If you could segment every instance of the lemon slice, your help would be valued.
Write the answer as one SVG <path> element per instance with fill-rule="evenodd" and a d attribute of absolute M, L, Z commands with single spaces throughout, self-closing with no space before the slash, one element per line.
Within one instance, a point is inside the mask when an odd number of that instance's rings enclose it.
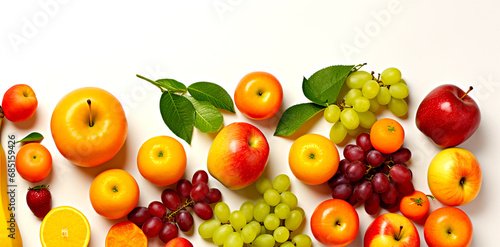
<path fill-rule="evenodd" d="M 43 247 L 59 247 L 63 246 L 72 247 L 84 247 L 88 246 L 90 238 L 90 226 L 88 220 L 81 212 L 74 208 L 69 206 L 62 206 L 53 209 L 45 216 L 41 224 L 40 233 L 40 239 Z"/>

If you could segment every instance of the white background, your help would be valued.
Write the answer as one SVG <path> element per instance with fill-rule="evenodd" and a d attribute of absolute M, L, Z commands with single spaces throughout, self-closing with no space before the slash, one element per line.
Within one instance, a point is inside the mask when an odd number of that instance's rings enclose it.
<path fill-rule="evenodd" d="M 134 176 L 140 185 L 140 206 L 159 199 L 162 188 L 152 185 L 139 174 L 135 160 L 140 145 L 149 138 L 159 135 L 173 135 L 162 121 L 158 107 L 160 90 L 134 76 L 140 74 L 153 79 L 174 78 L 188 85 L 198 81 L 208 81 L 220 84 L 232 95 L 239 80 L 247 73 L 260 70 L 274 74 L 284 86 L 284 100 L 278 116 L 262 121 L 251 121 L 238 112 L 234 114 L 224 113 L 224 125 L 237 121 L 253 123 L 264 132 L 271 146 L 271 156 L 264 175 L 271 179 L 282 172 L 291 175 L 293 192 L 309 218 L 317 204 L 331 197 L 327 185 L 309 186 L 295 179 L 288 166 L 288 151 L 294 139 L 308 132 L 327 136 L 331 125 L 318 116 L 291 138 L 272 136 L 280 114 L 291 105 L 308 101 L 301 91 L 302 79 L 329 65 L 369 63 L 364 69 L 379 72 L 393 66 L 400 69 L 410 88 L 408 118 L 399 119 L 406 131 L 405 146 L 413 150 L 412 167 L 416 189 L 429 193 L 426 177 L 428 163 L 440 150 L 416 128 L 414 117 L 419 103 L 431 89 L 444 83 L 453 83 L 465 89 L 470 85 L 476 87 L 471 94 L 480 106 L 482 114 L 481 126 L 472 137 L 460 146 L 474 152 L 483 169 L 483 186 L 476 200 L 461 207 L 470 217 L 474 226 L 473 246 L 492 246 L 498 239 L 497 223 L 500 219 L 498 188 L 500 184 L 498 168 L 498 126 L 500 34 L 499 2 L 450 1 L 409 3 L 405 1 L 271 1 L 219 0 L 197 1 L 139 1 L 39 1 L 1 1 L 0 6 L 0 96 L 14 84 L 27 83 L 35 90 L 39 103 L 35 117 L 23 123 L 4 123 L 1 142 L 6 147 L 7 135 L 15 135 L 18 139 L 33 131 L 41 132 L 46 137 L 42 142 L 53 154 L 53 171 L 43 183 L 50 184 L 54 207 L 68 205 L 76 207 L 86 215 L 91 225 L 91 247 L 103 246 L 108 229 L 121 220 L 108 220 L 96 214 L 89 201 L 88 191 L 93 178 L 102 171 L 112 168 L 123 168 Z M 59 154 L 52 139 L 49 126 L 51 114 L 59 99 L 72 90 L 85 86 L 98 86 L 112 93 L 122 102 L 127 114 L 129 129 L 127 141 L 116 157 L 106 164 L 93 168 L 82 168 L 72 165 Z M 25 246 L 40 246 L 38 231 L 41 221 L 30 212 L 25 202 L 26 188 L 36 185 L 17 177 L 17 218 Z M 195 131 L 191 147 L 182 141 L 189 157 L 185 177 L 190 178 L 197 169 L 206 169 L 206 156 L 214 136 Z M 224 201 L 235 211 L 244 200 L 258 200 L 254 187 L 231 192 L 212 178 L 208 185 L 221 189 Z M 365 230 L 374 218 L 366 214 L 363 207 L 357 207 L 361 230 L 352 246 L 361 246 Z M 188 238 L 197 246 L 212 246 L 197 235 L 196 231 L 179 234 Z M 416 224 L 424 247 L 423 224 Z M 431 210 L 443 206 L 436 201 L 431 203 Z M 164 246 L 156 238 L 149 246 Z M 307 222 L 302 230 L 312 236 Z M 202 222 L 195 216 L 195 229 Z M 378 117 L 392 116 L 388 110 Z M 323 246 L 316 241 L 313 246 Z"/>

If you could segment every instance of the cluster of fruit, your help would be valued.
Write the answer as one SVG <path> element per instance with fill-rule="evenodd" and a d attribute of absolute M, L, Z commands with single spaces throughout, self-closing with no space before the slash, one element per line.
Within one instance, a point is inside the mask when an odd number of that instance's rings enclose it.
<path fill-rule="evenodd" d="M 239 210 L 231 212 L 229 207 L 226 203 L 222 202 L 217 203 L 214 209 L 216 218 L 206 221 L 200 225 L 198 231 L 201 237 L 207 239 L 211 238 L 214 244 L 230 247 L 240 247 L 251 243 L 255 246 L 275 246 L 277 243 L 284 247 L 291 246 L 311 246 L 312 242 L 310 237 L 305 234 L 298 234 L 291 237 L 292 232 L 297 230 L 301 226 L 305 216 L 304 211 L 297 206 L 298 201 L 296 196 L 288 190 L 290 186 L 290 179 L 286 174 L 280 174 L 272 182 L 266 178 L 260 178 L 256 183 L 256 187 L 259 193 L 263 195 L 263 199 L 255 204 L 251 201 L 247 201 L 242 204 Z"/>
<path fill-rule="evenodd" d="M 165 243 L 178 236 L 179 229 L 184 232 L 189 231 L 195 222 L 190 212 L 186 209 L 191 206 L 193 210 L 202 220 L 210 220 L 213 216 L 213 210 L 209 204 L 217 202 L 221 199 L 221 192 L 216 188 L 209 188 L 207 184 L 208 182 L 208 174 L 202 170 L 195 172 L 192 179 L 192 183 L 185 179 L 179 180 L 175 190 L 167 188 L 161 193 L 161 201 L 154 201 L 150 203 L 148 207 L 137 207 L 128 214 L 127 219 L 141 228 L 147 238 L 152 238 L 158 236 Z"/>
<path fill-rule="evenodd" d="M 330 134 L 330 139 L 335 143 L 341 143 L 348 134 L 354 137 L 356 137 L 362 129 L 369 129 L 377 120 L 375 113 L 379 110 L 381 105 L 387 105 L 390 111 L 396 116 L 404 116 L 408 110 L 408 105 L 404 99 L 409 96 L 409 91 L 405 81 L 401 77 L 401 72 L 395 68 L 389 68 L 384 70 L 378 78 L 375 77 L 373 71 L 371 74 L 365 71 L 358 71 L 354 72 L 347 77 L 345 84 L 349 89 L 342 102 L 337 105 L 333 103 L 327 107 L 324 112 L 324 117 L 326 121 L 334 124 L 331 129 Z"/>

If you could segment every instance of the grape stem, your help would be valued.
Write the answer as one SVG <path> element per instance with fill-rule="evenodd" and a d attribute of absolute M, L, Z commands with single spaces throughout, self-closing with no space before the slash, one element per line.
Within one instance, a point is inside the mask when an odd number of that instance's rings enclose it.
<path fill-rule="evenodd" d="M 170 213 L 166 214 L 163 218 L 168 220 L 166 221 L 172 221 L 172 218 L 176 216 L 176 214 L 187 207 L 194 205 L 195 201 L 193 199 L 189 197 L 183 205 L 176 210 Z"/>

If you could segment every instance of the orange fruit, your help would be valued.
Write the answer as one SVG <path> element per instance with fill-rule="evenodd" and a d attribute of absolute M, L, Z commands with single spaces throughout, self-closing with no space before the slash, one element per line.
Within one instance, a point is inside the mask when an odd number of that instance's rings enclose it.
<path fill-rule="evenodd" d="M 400 206 L 400 210 L 403 215 L 412 220 L 417 220 L 422 218 L 428 213 L 430 205 L 429 199 L 423 192 L 415 190 L 412 194 L 405 196 L 401 199 Z"/>
<path fill-rule="evenodd" d="M 62 206 L 53 209 L 45 216 L 41 224 L 40 231 L 40 239 L 43 247 L 58 247 L 62 246 L 83 247 L 88 246 L 91 232 L 89 223 L 85 215 L 73 207 L 67 206 Z"/>
<path fill-rule="evenodd" d="M 47 177 L 51 170 L 52 166 L 52 157 L 50 151 L 42 145 L 38 143 L 29 143 L 21 147 L 16 157 L 15 165 L 20 176 L 27 181 L 35 183 L 43 180 Z"/>
<path fill-rule="evenodd" d="M 129 221 L 123 221 L 125 222 L 120 222 L 112 226 L 108 232 L 105 241 L 105 247 L 147 247 L 148 243 L 148 239 L 140 228 L 135 224 Z"/>
<path fill-rule="evenodd" d="M 136 180 L 126 171 L 119 169 L 111 169 L 101 173 L 95 177 L 90 187 L 89 195 L 92 206 L 97 213 L 109 219 L 116 219 L 124 217 L 136 207 L 139 200 L 140 191 Z"/>
<path fill-rule="evenodd" d="M 137 158 L 137 164 L 139 171 L 143 177 L 152 183 L 158 186 L 167 186 L 176 183 L 184 174 L 186 167 L 186 154 L 184 148 L 180 142 L 173 138 L 168 136 L 156 136 L 148 140 L 140 147 Z"/>
<path fill-rule="evenodd" d="M 332 142 L 326 137 L 316 134 L 307 134 L 298 138 L 291 146 L 289 154 L 289 166 L 294 175 L 300 180 L 307 184 L 314 185 L 325 183 L 336 173 L 339 163 L 339 154 L 337 149 L 333 142 Z"/>
<path fill-rule="evenodd" d="M 371 128 L 370 135 L 370 140 L 374 148 L 383 153 L 389 154 L 394 152 L 401 148 L 404 140 L 404 130 L 400 123 L 393 119 L 387 118 L 383 118 L 375 122 Z"/>

